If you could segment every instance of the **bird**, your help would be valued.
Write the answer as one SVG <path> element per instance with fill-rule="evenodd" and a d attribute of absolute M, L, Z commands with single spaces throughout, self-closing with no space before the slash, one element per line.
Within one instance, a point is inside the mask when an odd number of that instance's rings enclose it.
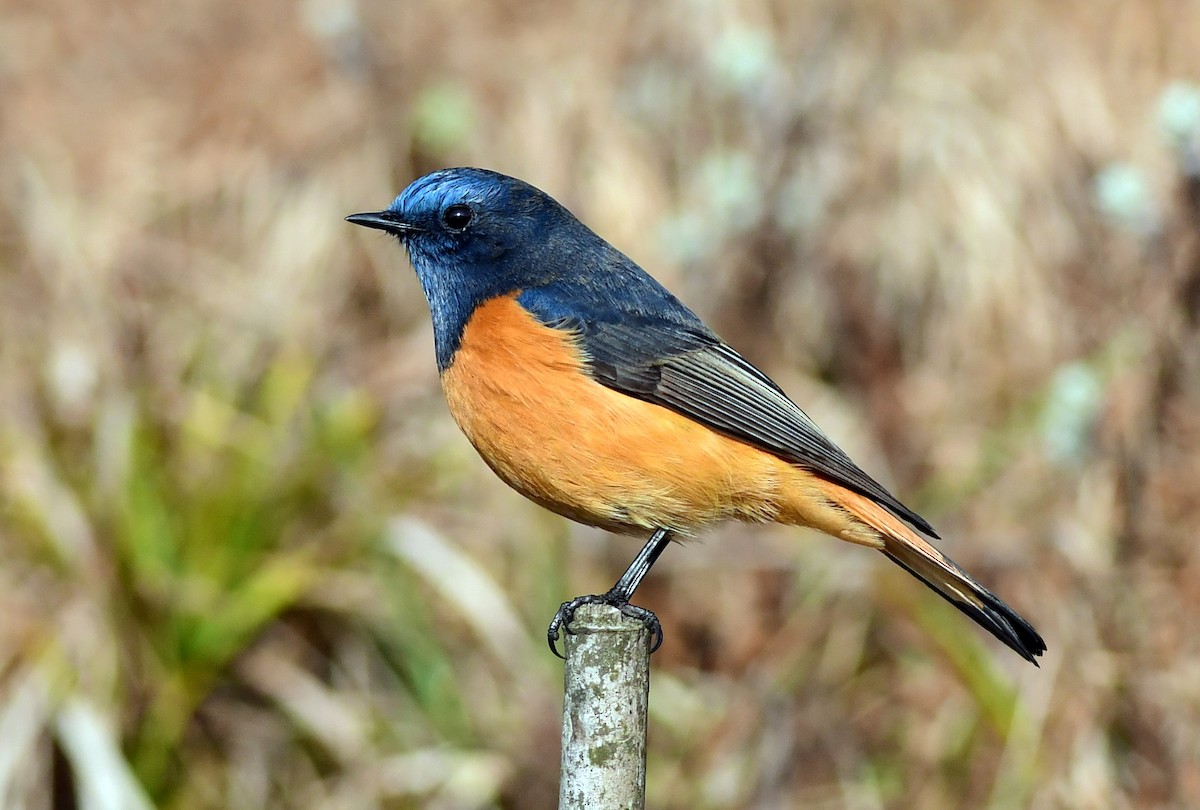
<path fill-rule="evenodd" d="M 556 656 L 560 631 L 569 633 L 574 610 L 586 602 L 602 602 L 646 623 L 652 652 L 663 642 L 662 626 L 652 612 L 631 603 L 634 591 L 669 544 L 728 521 L 804 526 L 884 554 L 1033 665 L 1047 645 L 1032 625 L 934 546 L 935 529 L 852 461 L 776 383 L 724 341 L 665 287 L 546 193 L 521 180 L 486 169 L 463 167 L 438 170 L 413 180 L 385 210 L 349 215 L 346 221 L 395 236 L 405 248 L 431 311 L 437 369 L 450 413 L 483 460 L 505 483 L 535 503 L 574 521 L 624 535 L 649 536 L 644 546 L 610 591 L 565 601 L 547 630 L 547 641 Z"/>

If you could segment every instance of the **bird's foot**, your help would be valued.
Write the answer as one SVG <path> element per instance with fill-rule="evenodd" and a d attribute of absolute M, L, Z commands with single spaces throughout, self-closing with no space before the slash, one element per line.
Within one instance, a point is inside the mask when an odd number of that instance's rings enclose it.
<path fill-rule="evenodd" d="M 641 621 L 650 633 L 650 651 L 652 655 L 663 643 L 663 633 L 660 621 L 652 611 L 632 604 L 627 599 L 611 591 L 601 595 L 583 595 L 562 603 L 550 624 L 547 631 L 548 646 L 556 656 L 565 660 L 565 656 L 560 653 L 557 646 L 561 631 L 566 634 L 575 634 L 570 625 L 576 610 L 581 606 L 587 604 L 603 604 L 618 609 L 623 615 Z"/>

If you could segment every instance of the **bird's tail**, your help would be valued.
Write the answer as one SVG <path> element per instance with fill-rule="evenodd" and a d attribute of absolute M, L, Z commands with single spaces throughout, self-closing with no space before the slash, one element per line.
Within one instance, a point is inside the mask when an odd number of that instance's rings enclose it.
<path fill-rule="evenodd" d="M 841 490 L 837 499 L 840 506 L 879 532 L 883 541 L 882 552 L 1028 661 L 1037 665 L 1036 658 L 1046 651 L 1045 643 L 1033 626 L 999 598 L 977 582 L 967 573 L 884 507 L 860 495 Z"/>

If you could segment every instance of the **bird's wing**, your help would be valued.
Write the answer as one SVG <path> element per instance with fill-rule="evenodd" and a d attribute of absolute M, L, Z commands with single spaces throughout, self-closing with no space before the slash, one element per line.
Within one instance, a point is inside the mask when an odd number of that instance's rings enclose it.
<path fill-rule="evenodd" d="M 938 537 L 932 526 L 859 468 L 771 379 L 700 324 L 698 330 L 680 324 L 647 319 L 642 322 L 577 322 L 561 324 L 578 330 L 592 376 L 603 385 L 623 393 L 671 409 L 717 431 L 763 449 L 876 501 L 926 534 Z"/>

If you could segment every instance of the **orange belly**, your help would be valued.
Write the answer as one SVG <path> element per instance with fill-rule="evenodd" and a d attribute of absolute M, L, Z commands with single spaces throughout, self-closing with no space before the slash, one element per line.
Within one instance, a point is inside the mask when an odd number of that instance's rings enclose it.
<path fill-rule="evenodd" d="M 772 521 L 810 526 L 854 542 L 880 546 L 878 536 L 831 501 L 829 483 L 775 456 L 725 436 L 668 409 L 621 394 L 590 379 L 574 335 L 541 324 L 511 297 L 501 297 L 481 305 L 469 322 L 451 366 L 442 373 L 442 385 L 453 417 L 487 463 L 505 482 L 535 502 L 576 521 L 624 533 L 641 533 L 661 527 L 689 535 L 709 525 L 731 519 L 759 522 Z"/>

